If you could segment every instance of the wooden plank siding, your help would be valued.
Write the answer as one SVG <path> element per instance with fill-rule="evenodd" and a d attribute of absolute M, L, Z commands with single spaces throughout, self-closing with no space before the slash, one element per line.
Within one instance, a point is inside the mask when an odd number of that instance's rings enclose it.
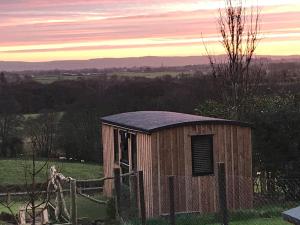
<path fill-rule="evenodd" d="M 168 176 L 175 175 L 175 208 L 176 212 L 217 212 L 218 205 L 217 162 L 225 162 L 227 178 L 227 204 L 230 209 L 236 209 L 252 207 L 253 196 L 252 187 L 252 173 L 251 128 L 234 125 L 227 125 L 208 124 L 204 125 L 190 125 L 164 129 L 148 134 L 141 132 L 136 132 L 137 144 L 137 170 L 142 170 L 144 173 L 144 180 L 146 211 L 147 217 L 156 217 L 160 215 L 169 213 L 169 201 Z M 214 175 L 193 177 L 192 172 L 191 136 L 196 135 L 206 135 L 208 134 L 213 135 Z M 102 124 L 102 129 L 104 169 L 104 176 L 113 176 L 113 168 L 118 165 L 114 164 L 113 126 Z M 110 181 L 106 181 L 104 187 L 104 194 L 108 196 L 112 195 L 113 183 Z"/>
<path fill-rule="evenodd" d="M 137 169 L 143 171 L 144 175 L 144 188 L 145 196 L 146 216 L 149 217 L 153 217 L 153 195 L 154 197 L 153 188 L 153 182 L 152 184 L 153 179 L 152 175 L 153 171 L 152 166 L 152 162 L 151 141 L 151 136 L 147 134 L 139 133 L 136 134 L 137 138 Z"/>
<path fill-rule="evenodd" d="M 153 189 L 154 185 L 152 183 L 152 164 L 151 137 L 150 135 L 138 132 L 136 133 L 137 149 L 137 170 L 142 170 L 144 174 L 144 188 L 145 192 L 146 212 L 147 217 L 153 216 L 154 209 L 153 204 L 154 194 Z M 120 166 L 119 164 L 114 162 L 114 129 L 126 131 L 126 130 L 119 127 L 116 127 L 105 124 L 102 124 L 102 129 L 103 151 L 103 159 L 104 177 L 113 177 L 113 169 Z M 105 180 L 103 192 L 106 197 L 111 197 L 113 193 L 113 180 Z M 131 141 L 129 138 L 128 143 L 129 147 L 128 151 L 129 157 L 129 164 L 132 165 L 131 158 Z M 119 159 L 122 153 L 119 150 Z M 118 144 L 120 146 L 120 140 Z"/>
<path fill-rule="evenodd" d="M 103 167 L 104 177 L 111 177 L 113 176 L 114 162 L 114 140 L 113 127 L 108 125 L 102 124 L 102 131 L 103 151 Z M 105 180 L 104 185 L 103 191 L 104 195 L 108 197 L 112 197 L 113 191 L 113 180 Z"/>
<path fill-rule="evenodd" d="M 252 191 L 252 173 L 251 138 L 251 128 L 243 127 L 232 125 L 192 125 L 161 130 L 151 135 L 152 151 L 152 170 L 154 205 L 155 209 L 152 214 L 156 216 L 168 213 L 169 205 L 167 179 L 168 175 L 175 175 L 175 200 L 176 212 L 214 212 L 218 210 L 217 162 L 225 162 L 226 167 L 227 179 L 228 208 L 235 209 L 252 207 L 253 194 Z M 214 164 L 214 175 L 194 177 L 192 176 L 191 139 L 191 135 L 205 135 L 208 134 L 213 134 Z"/>

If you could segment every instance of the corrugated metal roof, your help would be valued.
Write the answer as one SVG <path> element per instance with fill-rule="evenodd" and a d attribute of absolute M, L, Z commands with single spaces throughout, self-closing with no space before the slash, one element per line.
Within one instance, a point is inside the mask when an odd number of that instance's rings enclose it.
<path fill-rule="evenodd" d="M 167 128 L 181 126 L 185 125 L 200 124 L 229 124 L 249 127 L 249 124 L 237 121 L 208 117 L 179 113 L 175 112 L 159 111 L 138 111 L 134 112 L 129 112 L 112 115 L 101 118 L 102 122 L 122 127 L 130 129 L 137 130 L 149 133 L 162 129 Z"/>

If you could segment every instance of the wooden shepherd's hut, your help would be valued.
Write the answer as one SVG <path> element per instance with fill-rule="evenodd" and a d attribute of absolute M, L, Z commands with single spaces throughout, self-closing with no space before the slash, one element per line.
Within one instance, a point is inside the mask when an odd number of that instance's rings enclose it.
<path fill-rule="evenodd" d="M 216 212 L 218 208 L 218 191 L 217 162 L 224 162 L 226 175 L 227 207 L 233 209 L 247 208 L 252 206 L 253 195 L 252 186 L 252 164 L 251 141 L 251 129 L 249 124 L 236 121 L 163 111 L 139 111 L 113 115 L 102 118 L 102 127 L 104 170 L 105 177 L 113 177 L 113 168 L 121 168 L 121 173 L 143 170 L 144 174 L 144 182 L 146 209 L 147 217 L 154 217 L 168 213 L 168 182 L 167 178 L 170 174 L 175 176 L 175 200 L 176 212 L 180 213 L 191 212 Z M 104 185 L 104 193 L 108 196 L 112 196 L 113 186 L 113 181 L 107 180 Z"/>

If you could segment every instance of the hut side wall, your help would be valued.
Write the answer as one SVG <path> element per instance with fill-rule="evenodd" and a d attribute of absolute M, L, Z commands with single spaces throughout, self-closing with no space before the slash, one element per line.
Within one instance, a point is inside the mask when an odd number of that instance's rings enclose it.
<path fill-rule="evenodd" d="M 146 212 L 146 216 L 148 217 L 152 217 L 153 215 L 153 200 L 154 198 L 153 187 L 152 180 L 153 182 L 152 175 L 153 173 L 152 168 L 152 164 L 151 143 L 151 136 L 147 134 L 139 133 L 137 133 L 137 168 L 139 171 L 143 171 L 144 175 L 144 187 Z"/>
<path fill-rule="evenodd" d="M 146 214 L 149 217 L 151 217 L 153 213 L 153 201 L 152 168 L 151 140 L 151 135 L 137 132 L 136 134 L 137 146 L 137 169 L 138 171 L 142 170 L 144 174 L 144 188 L 145 192 Z M 114 162 L 114 131 L 115 127 L 106 124 L 102 124 L 102 129 L 103 151 L 103 163 L 104 177 L 113 177 L 113 169 L 120 166 Z M 104 183 L 104 189 L 103 191 L 105 196 L 111 197 L 113 192 L 113 180 L 106 180 Z M 129 147 L 129 160 L 131 165 L 131 147 Z M 122 130 L 120 127 L 118 130 Z"/>
<path fill-rule="evenodd" d="M 168 200 L 167 175 L 176 175 L 176 185 L 175 189 L 176 197 L 175 202 L 177 212 L 212 212 L 217 211 L 218 207 L 217 188 L 217 162 L 225 162 L 227 177 L 227 185 L 228 207 L 232 209 L 245 208 L 251 207 L 253 198 L 252 185 L 252 175 L 251 130 L 250 128 L 228 125 L 196 125 L 192 126 L 187 126 L 162 130 L 152 134 L 151 144 L 152 146 L 152 159 L 153 201 L 153 209 L 152 214 L 155 216 L 168 213 Z M 213 134 L 214 163 L 214 167 L 215 175 L 207 176 L 192 177 L 191 140 L 191 135 L 204 135 L 207 134 Z"/>
<path fill-rule="evenodd" d="M 103 167 L 104 177 L 111 177 L 113 176 L 114 162 L 114 142 L 113 127 L 108 125 L 102 124 L 102 132 L 103 152 Z M 113 180 L 107 180 L 104 182 L 104 186 L 103 191 L 104 195 L 108 197 L 112 197 L 113 184 Z"/>

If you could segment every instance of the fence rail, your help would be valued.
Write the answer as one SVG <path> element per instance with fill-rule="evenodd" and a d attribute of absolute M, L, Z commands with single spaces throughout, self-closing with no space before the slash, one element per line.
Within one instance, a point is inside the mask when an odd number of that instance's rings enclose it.
<path fill-rule="evenodd" d="M 214 225 L 218 224 L 229 225 L 243 224 L 252 225 L 268 225 L 279 224 L 285 225 L 281 215 L 283 211 L 297 206 L 300 202 L 300 179 L 291 179 L 267 178 L 260 176 L 253 179 L 249 178 L 225 174 L 224 164 L 220 163 L 213 183 L 206 186 L 201 186 L 201 188 L 209 190 L 213 187 L 216 189 L 207 196 L 199 194 L 199 190 L 187 189 L 195 182 L 195 178 L 186 176 L 162 176 L 160 182 L 166 184 L 167 189 L 163 192 L 167 195 L 160 198 L 161 204 L 160 215 L 153 218 L 146 218 L 147 203 L 144 202 L 150 197 L 145 196 L 144 177 L 143 171 L 121 174 L 119 169 L 116 168 L 114 176 L 96 179 L 82 180 L 76 180 L 74 189 L 67 182 L 63 187 L 62 193 L 66 193 L 68 208 L 72 217 L 72 224 L 90 216 L 81 213 L 77 214 L 77 208 L 82 206 L 82 200 L 89 201 L 93 207 L 100 206 L 107 206 L 109 199 L 101 199 L 100 195 L 93 193 L 100 193 L 103 188 L 102 185 L 105 180 L 114 180 L 115 188 L 114 194 L 115 206 L 119 221 L 124 224 L 139 225 L 151 224 L 164 225 L 175 225 L 198 224 Z M 9 192 L 0 194 L 0 198 L 15 199 L 29 194 L 26 192 Z M 182 190 L 192 190 L 191 199 L 182 199 Z M 56 210 L 52 200 L 48 206 L 53 213 Z M 186 201 L 187 210 L 183 210 L 179 205 L 184 201 Z M 193 207 L 203 203 L 203 207 L 195 211 Z M 67 224 L 71 224 L 65 216 L 61 222 Z M 234 181 L 235 188 L 229 188 L 228 183 Z M 208 202 L 209 198 L 214 198 L 213 205 Z M 253 198 L 249 198 L 249 192 L 253 191 Z M 249 203 L 247 207 L 243 207 L 243 203 Z M 212 211 L 204 209 L 206 207 L 213 209 Z M 47 194 L 46 190 L 38 193 Z M 234 191 L 239 194 L 233 195 Z M 53 195 L 56 192 L 50 191 Z"/>
<path fill-rule="evenodd" d="M 298 206 L 300 202 L 300 179 L 270 179 L 265 182 L 260 183 L 260 178 L 243 177 L 225 173 L 225 163 L 219 163 L 217 172 L 214 176 L 201 178 L 202 179 L 209 179 L 213 182 L 199 186 L 204 192 L 190 188 L 196 182 L 200 182 L 197 178 L 186 176 L 161 176 L 160 183 L 166 185 L 160 188 L 168 188 L 163 192 L 167 196 L 160 196 L 160 215 L 145 219 L 145 206 L 143 180 L 138 178 L 140 173 L 130 175 L 137 178 L 137 189 L 134 189 L 132 183 L 126 184 L 122 182 L 121 175 L 117 177 L 115 192 L 116 201 L 119 218 L 123 224 L 142 225 L 148 224 L 167 225 L 177 225 L 196 224 L 215 225 L 219 224 L 226 225 L 235 225 L 239 224 L 256 225 L 289 225 L 282 219 L 282 212 L 288 209 Z M 189 194 L 192 197 L 188 199 L 182 195 L 185 190 L 190 190 Z M 136 202 L 133 198 L 137 198 L 137 204 Z M 194 211 L 195 207 L 200 209 Z M 120 173 L 115 170 L 115 174 Z M 135 213 L 132 212 L 134 207 Z M 201 208 L 198 204 L 202 204 Z M 210 202 L 211 198 L 214 201 Z"/>

